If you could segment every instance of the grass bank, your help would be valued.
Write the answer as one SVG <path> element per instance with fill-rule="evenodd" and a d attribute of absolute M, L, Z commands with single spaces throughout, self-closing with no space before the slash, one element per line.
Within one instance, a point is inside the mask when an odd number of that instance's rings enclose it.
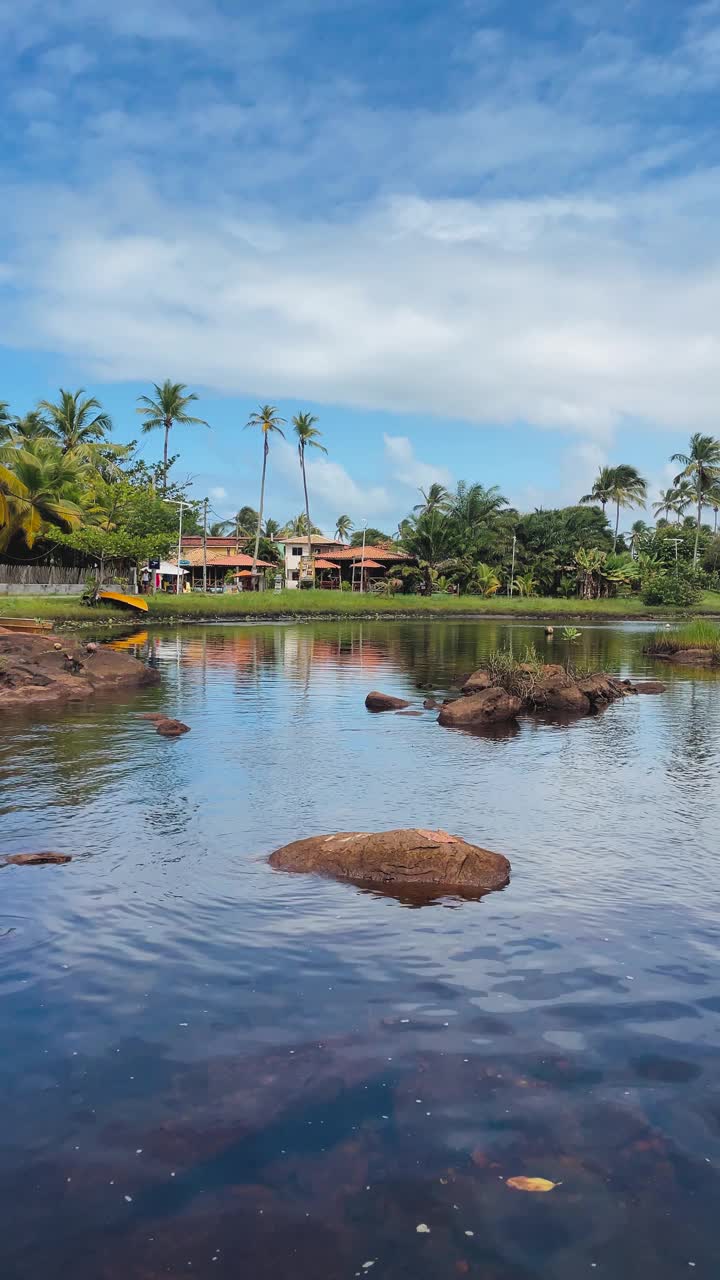
<path fill-rule="evenodd" d="M 0 626 L 4 617 L 25 617 L 71 623 L 127 622 L 134 620 L 145 623 L 196 622 L 263 618 L 430 617 L 514 617 L 540 621 L 613 620 L 686 617 L 682 612 L 664 607 L 648 607 L 636 598 L 587 601 L 551 598 L 459 597 L 440 595 L 429 598 L 418 596 L 381 597 L 338 592 L 296 591 L 203 596 L 199 594 L 149 597 L 149 614 L 141 615 L 107 605 L 87 607 L 77 598 L 57 596 L 0 596 Z M 706 614 L 720 617 L 720 594 L 706 593 L 693 615 Z"/>
<path fill-rule="evenodd" d="M 714 661 L 720 662 L 720 628 L 712 622 L 703 619 L 699 619 L 673 631 L 661 631 L 656 633 L 648 649 L 650 653 L 672 655 L 687 650 L 702 650 L 712 655 Z"/>

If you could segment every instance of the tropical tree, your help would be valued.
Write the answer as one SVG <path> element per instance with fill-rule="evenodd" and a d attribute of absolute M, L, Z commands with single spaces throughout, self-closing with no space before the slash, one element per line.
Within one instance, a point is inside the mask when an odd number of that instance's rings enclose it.
<path fill-rule="evenodd" d="M 590 492 L 579 499 L 582 505 L 593 505 L 600 504 L 604 513 L 610 494 L 615 469 L 604 465 L 600 469 Z"/>
<path fill-rule="evenodd" d="M 420 486 L 419 491 L 422 496 L 423 501 L 415 506 L 413 510 L 417 513 L 426 513 L 437 508 L 443 509 L 447 509 L 450 499 L 447 489 L 440 482 L 433 482 L 426 491 Z"/>
<path fill-rule="evenodd" d="M 9 403 L 4 401 L 0 400 L 0 442 L 10 439 L 13 422 L 12 416 L 9 412 Z"/>
<path fill-rule="evenodd" d="M 281 527 L 278 521 L 270 517 L 265 521 L 262 533 L 264 538 L 272 541 L 277 538 L 281 531 Z"/>
<path fill-rule="evenodd" d="M 674 505 L 677 491 L 674 487 L 668 487 L 666 490 L 659 490 L 658 499 L 652 506 L 652 512 L 655 517 L 660 516 L 664 511 L 666 520 L 669 520 L 669 516 L 675 509 Z"/>
<path fill-rule="evenodd" d="M 320 443 L 321 433 L 316 426 L 318 418 L 306 412 L 295 415 L 292 420 L 292 425 L 297 441 L 298 456 L 302 475 L 307 525 L 308 553 L 309 568 L 312 577 L 312 558 L 311 525 L 305 459 L 306 448 L 313 448 L 327 455 L 327 449 Z"/>
<path fill-rule="evenodd" d="M 103 441 L 112 428 L 112 420 L 95 397 L 86 397 L 84 387 L 73 393 L 60 388 L 58 403 L 42 400 L 38 403 L 38 412 L 47 416 L 50 431 L 60 443 L 63 451 L 67 453 L 94 442 Z"/>
<path fill-rule="evenodd" d="M 614 501 L 616 508 L 616 517 L 613 542 L 613 553 L 616 549 L 618 537 L 620 514 L 621 508 L 628 508 L 645 505 L 645 500 L 647 492 L 647 484 L 636 468 L 628 464 L 621 464 L 612 468 L 610 486 L 608 492 L 608 500 Z"/>
<path fill-rule="evenodd" d="M 12 421 L 11 432 L 13 440 L 21 442 L 30 441 L 52 435 L 50 425 L 38 408 L 30 411 L 21 418 Z"/>
<path fill-rule="evenodd" d="M 697 520 L 693 559 L 693 565 L 697 564 L 703 501 L 706 496 L 720 485 L 720 442 L 712 436 L 695 433 L 690 437 L 690 448 L 687 454 L 679 453 L 672 455 L 671 460 L 680 462 L 684 467 L 675 480 L 676 485 L 685 480 L 692 484 L 695 490 L 697 505 Z"/>
<path fill-rule="evenodd" d="M 495 570 L 489 565 L 481 562 L 476 566 L 475 581 L 477 589 L 481 595 L 488 597 L 495 595 L 501 586 L 501 581 Z"/>
<path fill-rule="evenodd" d="M 348 515 L 344 514 L 338 517 L 336 522 L 335 533 L 336 538 L 342 542 L 347 541 L 353 529 L 353 523 Z"/>
<path fill-rule="evenodd" d="M 262 524 L 267 463 L 269 452 L 269 442 L 272 434 L 278 434 L 284 438 L 282 427 L 286 421 L 280 417 L 275 406 L 267 404 L 262 406 L 251 414 L 245 428 L 258 428 L 262 431 L 263 447 L 263 456 L 260 499 L 252 566 L 252 574 L 256 572 L 258 553 Z"/>
<path fill-rule="evenodd" d="M 164 429 L 163 464 L 163 493 L 167 487 L 169 433 L 174 424 L 187 425 L 209 425 L 206 421 L 188 414 L 186 406 L 199 399 L 195 393 L 186 393 L 187 389 L 185 384 L 172 382 L 167 378 L 162 385 L 153 384 L 154 398 L 145 395 L 138 397 L 139 406 L 135 411 L 145 418 L 142 429 L 145 434 L 159 428 Z"/>
<path fill-rule="evenodd" d="M 56 440 L 39 440 L 22 448 L 17 448 L 9 462 L 7 450 L 3 455 L 5 460 L 0 466 L 0 549 L 4 550 L 14 538 L 19 537 L 30 550 L 39 536 L 50 526 L 70 531 L 78 527 L 82 519 L 82 511 L 76 500 L 82 484 L 85 462 L 76 452 L 65 452 Z"/>
<path fill-rule="evenodd" d="M 515 585 L 520 595 L 526 597 L 537 595 L 537 581 L 530 570 L 524 574 L 518 574 L 515 578 Z"/>

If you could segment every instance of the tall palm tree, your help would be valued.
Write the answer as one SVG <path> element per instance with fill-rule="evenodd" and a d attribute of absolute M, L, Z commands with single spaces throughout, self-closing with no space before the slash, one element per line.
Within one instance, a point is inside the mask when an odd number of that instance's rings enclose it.
<path fill-rule="evenodd" d="M 636 506 L 644 506 L 647 492 L 647 484 L 636 468 L 628 464 L 621 464 L 611 469 L 611 478 L 608 490 L 608 500 L 614 501 L 616 508 L 616 518 L 613 542 L 613 553 L 616 549 L 619 529 L 620 512 L 621 508 L 630 508 Z"/>
<path fill-rule="evenodd" d="M 610 498 L 610 492 L 615 468 L 605 466 L 600 468 L 597 476 L 589 493 L 580 498 L 580 504 L 591 505 L 600 504 L 604 515 L 607 503 Z"/>
<path fill-rule="evenodd" d="M 52 436 L 50 425 L 38 408 L 30 411 L 22 417 L 12 422 L 12 436 L 17 442 L 29 441 Z"/>
<path fill-rule="evenodd" d="M 175 423 L 182 425 L 209 425 L 206 421 L 195 417 L 187 413 L 187 405 L 198 400 L 196 393 L 186 393 L 186 385 L 181 383 L 173 383 L 167 378 L 162 385 L 153 384 L 155 397 L 139 396 L 139 407 L 135 411 L 145 418 L 142 429 L 145 434 L 161 427 L 164 431 L 163 464 L 163 493 L 167 487 L 168 451 L 169 433 Z"/>
<path fill-rule="evenodd" d="M 314 448 L 327 455 L 327 449 L 320 443 L 321 433 L 316 426 L 318 419 L 309 413 L 299 413 L 292 418 L 292 425 L 297 441 L 298 454 L 302 476 L 305 501 L 305 510 L 307 522 L 308 557 L 310 573 L 312 577 L 312 527 L 310 517 L 305 457 L 307 447 Z"/>
<path fill-rule="evenodd" d="M 275 540 L 280 533 L 281 527 L 278 521 L 277 521 L 271 517 L 265 520 L 264 527 L 262 532 L 264 537 L 269 540 Z"/>
<path fill-rule="evenodd" d="M 422 496 L 423 501 L 415 506 L 413 510 L 418 513 L 426 513 L 437 508 L 443 509 L 447 509 L 449 504 L 450 496 L 445 486 L 438 482 L 432 482 L 427 491 L 420 487 L 419 491 Z"/>
<path fill-rule="evenodd" d="M 263 441 L 263 459 L 260 498 L 252 567 L 252 573 L 255 574 L 257 562 L 262 523 L 267 462 L 269 451 L 269 440 L 271 435 L 276 433 L 284 438 L 281 424 L 285 425 L 285 420 L 280 417 L 275 406 L 269 405 L 262 405 L 258 410 L 251 413 L 245 429 L 259 427 L 262 433 Z"/>
<path fill-rule="evenodd" d="M 686 480 L 684 480 L 673 489 L 673 498 L 671 510 L 675 514 L 677 518 L 675 523 L 679 526 L 686 511 L 695 502 L 695 488 Z"/>
<path fill-rule="evenodd" d="M 676 485 L 686 480 L 693 484 L 697 503 L 697 519 L 693 559 L 693 565 L 697 565 L 703 501 L 706 495 L 720 484 L 720 442 L 713 437 L 694 432 L 690 439 L 690 448 L 688 454 L 679 453 L 672 455 L 671 461 L 678 461 L 683 465 L 683 469 L 675 480 Z"/>
<path fill-rule="evenodd" d="M 449 508 L 457 521 L 467 530 L 471 530 L 498 514 L 502 508 L 507 506 L 507 500 L 496 484 L 487 488 L 479 483 L 468 484 L 461 480 L 457 485 L 456 490 L 449 503 Z"/>
<path fill-rule="evenodd" d="M 353 523 L 348 515 L 344 514 L 338 517 L 336 522 L 335 533 L 336 538 L 342 542 L 346 542 L 354 527 Z"/>
<path fill-rule="evenodd" d="M 85 389 L 82 388 L 73 393 L 60 388 L 58 403 L 42 400 L 38 403 L 38 411 L 42 414 L 46 414 L 49 421 L 49 430 L 61 444 L 63 452 L 70 452 L 81 446 L 103 440 L 112 429 L 112 420 L 95 397 L 85 397 Z"/>
<path fill-rule="evenodd" d="M 4 451 L 0 472 L 0 549 L 4 549 L 15 536 L 21 536 L 30 549 L 47 524 L 69 531 L 79 526 L 83 514 L 75 499 L 82 480 L 85 464 L 76 452 L 65 452 L 57 441 L 41 439 L 15 451 L 11 460 Z"/>

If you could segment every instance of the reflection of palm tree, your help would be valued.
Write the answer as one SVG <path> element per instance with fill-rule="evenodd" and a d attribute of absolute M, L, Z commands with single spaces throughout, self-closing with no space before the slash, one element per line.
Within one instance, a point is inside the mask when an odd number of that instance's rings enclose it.
<path fill-rule="evenodd" d="M 262 526 L 267 463 L 269 451 L 269 440 L 271 435 L 276 433 L 284 437 L 281 425 L 286 421 L 280 417 L 274 405 L 262 405 L 259 410 L 251 413 L 245 428 L 259 427 L 262 433 L 263 441 L 263 458 L 261 482 L 260 501 L 251 573 L 255 574 L 257 566 L 258 552 Z"/>
<path fill-rule="evenodd" d="M 676 477 L 675 483 L 678 484 L 684 479 L 692 483 L 695 490 L 697 505 L 697 520 L 693 559 L 693 565 L 697 565 L 703 500 L 706 495 L 716 489 L 720 483 L 720 442 L 710 436 L 695 432 L 690 438 L 690 449 L 688 454 L 673 454 L 671 460 L 682 462 L 684 470 Z"/>

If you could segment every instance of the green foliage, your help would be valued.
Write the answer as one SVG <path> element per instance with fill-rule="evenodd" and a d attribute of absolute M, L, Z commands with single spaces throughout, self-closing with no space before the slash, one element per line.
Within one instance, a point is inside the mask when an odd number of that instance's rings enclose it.
<path fill-rule="evenodd" d="M 561 629 L 560 638 L 566 641 L 573 643 L 580 639 L 582 634 L 580 630 L 573 626 L 566 625 Z"/>
<path fill-rule="evenodd" d="M 685 649 L 701 649 L 710 651 L 716 660 L 720 661 L 720 628 L 715 624 L 702 620 L 698 620 L 675 630 L 657 632 L 647 650 L 653 653 L 672 654 Z"/>
<path fill-rule="evenodd" d="M 350 537 L 350 547 L 362 547 L 364 537 L 366 545 L 376 545 L 381 544 L 393 542 L 389 535 L 374 527 L 368 527 L 363 535 L 363 530 L 355 530 Z"/>
<path fill-rule="evenodd" d="M 684 608 L 691 608 L 699 602 L 707 582 L 706 575 L 700 570 L 694 570 L 683 565 L 678 571 L 662 569 L 657 569 L 648 574 L 642 584 L 642 599 L 645 604 L 653 606 L 663 605 Z"/>

